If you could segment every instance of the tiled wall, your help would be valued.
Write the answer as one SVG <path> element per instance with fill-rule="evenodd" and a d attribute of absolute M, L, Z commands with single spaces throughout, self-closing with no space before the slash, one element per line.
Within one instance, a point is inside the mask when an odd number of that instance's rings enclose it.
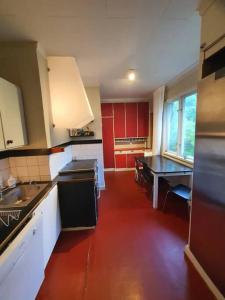
<path fill-rule="evenodd" d="M 98 181 L 100 189 L 105 187 L 104 174 L 103 151 L 103 147 L 102 143 L 98 143 L 100 144 L 88 144 L 72 145 L 72 153 L 73 159 L 97 159 L 98 161 Z"/>
<path fill-rule="evenodd" d="M 46 155 L 47 156 L 33 156 L 17 157 L 13 157 L 9 158 L 10 172 L 11 174 L 19 180 L 23 182 L 26 181 L 45 181 L 50 180 L 49 159 L 50 158 Z"/>
<path fill-rule="evenodd" d="M 61 169 L 74 158 L 75 159 L 98 159 L 98 182 L 101 189 L 105 187 L 104 175 L 103 154 L 103 149 L 102 144 L 82 144 L 80 145 L 74 145 L 64 148 L 64 152 L 57 153 L 49 155 L 41 156 L 35 156 L 13 157 L 0 160 L 0 174 L 5 184 L 10 175 L 10 174 L 17 178 L 18 180 L 23 182 L 34 181 L 46 181 L 54 179 L 58 174 L 59 170 Z"/>
<path fill-rule="evenodd" d="M 4 185 L 5 185 L 9 177 L 10 173 L 9 159 L 7 158 L 3 159 L 1 159 L 0 162 L 0 176 L 3 181 Z"/>

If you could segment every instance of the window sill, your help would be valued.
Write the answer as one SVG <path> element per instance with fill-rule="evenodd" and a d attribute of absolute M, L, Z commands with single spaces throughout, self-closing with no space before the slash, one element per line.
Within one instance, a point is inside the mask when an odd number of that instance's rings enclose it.
<path fill-rule="evenodd" d="M 193 162 L 192 162 L 188 160 L 183 159 L 183 158 L 168 152 L 164 152 L 163 155 L 164 156 L 167 158 L 171 159 L 184 165 L 188 167 L 193 168 Z"/>

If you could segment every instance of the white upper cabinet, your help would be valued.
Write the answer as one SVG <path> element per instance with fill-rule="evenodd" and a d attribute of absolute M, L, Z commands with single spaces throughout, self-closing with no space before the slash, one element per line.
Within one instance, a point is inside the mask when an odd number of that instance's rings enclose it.
<path fill-rule="evenodd" d="M 91 122 L 94 118 L 85 90 L 80 74 L 76 61 L 74 57 L 48 57 L 49 77 L 49 81 L 51 102 L 52 110 L 53 122 L 55 127 L 62 128 L 81 128 Z"/>
<path fill-rule="evenodd" d="M 5 148 L 7 149 L 14 148 L 25 145 L 26 143 L 26 136 L 25 131 L 23 111 L 21 94 L 19 88 L 15 85 L 0 77 L 0 112 L 1 116 L 0 137 L 0 148 L 1 150 Z"/>
<path fill-rule="evenodd" d="M 206 48 L 212 44 L 212 43 L 217 42 L 212 48 L 208 50 L 206 54 L 206 58 L 219 50 L 224 47 L 225 43 L 224 33 L 225 23 L 225 0 L 201 0 L 199 7 L 199 12 L 201 16 L 201 44 Z"/>
<path fill-rule="evenodd" d="M 0 119 L 0 151 L 5 149 L 5 143 L 4 138 L 2 125 L 1 121 L 1 117 Z"/>

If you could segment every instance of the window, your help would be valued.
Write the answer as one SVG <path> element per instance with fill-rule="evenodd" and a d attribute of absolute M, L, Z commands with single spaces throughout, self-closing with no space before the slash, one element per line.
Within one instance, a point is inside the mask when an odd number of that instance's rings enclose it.
<path fill-rule="evenodd" d="M 164 149 L 167 154 L 171 154 L 186 160 L 193 161 L 194 156 L 195 136 L 196 111 L 197 97 L 197 93 L 193 93 L 179 98 L 172 101 L 167 102 L 166 107 L 166 115 L 164 127 L 165 133 Z"/>
<path fill-rule="evenodd" d="M 178 115 L 179 109 L 179 101 L 177 100 L 168 104 L 168 144 L 168 149 L 166 149 L 170 152 L 176 153 L 177 151 L 178 130 L 178 121 L 179 113 Z"/>

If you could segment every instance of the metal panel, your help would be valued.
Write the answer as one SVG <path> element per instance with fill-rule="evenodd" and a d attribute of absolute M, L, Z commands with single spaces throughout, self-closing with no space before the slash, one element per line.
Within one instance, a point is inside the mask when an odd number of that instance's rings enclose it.
<path fill-rule="evenodd" d="M 206 272 L 223 294 L 225 294 L 225 258 L 224 260 L 225 249 L 225 151 L 225 78 L 215 80 L 215 74 L 212 74 L 199 83 L 197 111 L 196 140 L 193 186 L 193 196 L 191 224 L 190 243 L 190 249 Z"/>

